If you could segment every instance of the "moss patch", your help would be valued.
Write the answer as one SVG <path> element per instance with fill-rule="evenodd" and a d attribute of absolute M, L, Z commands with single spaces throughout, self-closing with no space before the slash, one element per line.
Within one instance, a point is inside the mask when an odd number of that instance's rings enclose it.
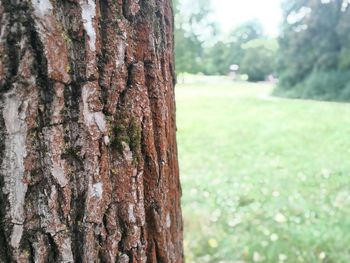
<path fill-rule="evenodd" d="M 112 149 L 116 150 L 122 154 L 124 150 L 123 142 L 128 144 L 132 153 L 133 153 L 133 158 L 134 162 L 138 163 L 141 157 L 141 125 L 134 117 L 128 118 L 118 117 L 116 123 L 113 128 L 111 144 Z"/>

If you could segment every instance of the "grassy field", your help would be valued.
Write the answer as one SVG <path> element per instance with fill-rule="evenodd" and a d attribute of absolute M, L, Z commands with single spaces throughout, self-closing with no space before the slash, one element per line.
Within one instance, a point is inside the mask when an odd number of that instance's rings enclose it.
<path fill-rule="evenodd" d="M 350 104 L 281 99 L 269 97 L 272 87 L 266 84 L 253 84 L 232 82 L 224 78 L 194 78 L 183 84 L 179 84 L 176 91 L 179 153 L 183 191 L 183 209 L 185 225 L 185 246 L 187 263 L 219 262 L 224 263 L 264 262 L 273 263 L 321 262 L 334 263 L 350 263 Z"/>

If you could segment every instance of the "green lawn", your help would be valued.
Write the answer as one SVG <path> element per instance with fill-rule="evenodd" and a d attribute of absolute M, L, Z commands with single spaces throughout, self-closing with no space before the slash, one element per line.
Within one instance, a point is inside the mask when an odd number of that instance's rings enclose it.
<path fill-rule="evenodd" d="M 247 262 L 289 263 L 305 262 L 350 263 L 350 104 L 281 99 L 269 97 L 272 87 L 266 84 L 255 84 L 232 82 L 225 78 L 211 78 L 193 78 L 186 84 L 179 84 L 176 90 L 179 155 L 183 190 L 183 210 L 185 226 L 185 250 L 187 263 L 196 262 L 242 263 Z"/>

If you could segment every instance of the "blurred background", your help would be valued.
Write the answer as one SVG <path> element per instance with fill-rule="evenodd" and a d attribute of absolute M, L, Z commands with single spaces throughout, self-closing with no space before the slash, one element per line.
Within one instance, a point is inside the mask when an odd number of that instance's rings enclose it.
<path fill-rule="evenodd" d="M 177 107 L 178 141 L 183 193 L 182 201 L 185 226 L 185 250 L 187 262 L 194 263 L 218 262 L 223 263 L 242 263 L 255 262 L 276 263 L 299 262 L 350 263 L 350 107 L 348 103 L 350 99 L 350 0 L 174 0 L 177 85 L 176 91 Z"/>

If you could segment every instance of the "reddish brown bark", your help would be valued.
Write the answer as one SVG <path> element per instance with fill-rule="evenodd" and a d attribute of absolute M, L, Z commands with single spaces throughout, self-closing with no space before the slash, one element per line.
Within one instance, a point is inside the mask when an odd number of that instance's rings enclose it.
<path fill-rule="evenodd" d="M 173 44 L 173 20 L 171 0 L 0 0 L 1 29 L 0 34 L 0 174 L 1 183 L 0 200 L 0 262 L 183 262 L 182 239 L 182 225 L 175 127 Z"/>

